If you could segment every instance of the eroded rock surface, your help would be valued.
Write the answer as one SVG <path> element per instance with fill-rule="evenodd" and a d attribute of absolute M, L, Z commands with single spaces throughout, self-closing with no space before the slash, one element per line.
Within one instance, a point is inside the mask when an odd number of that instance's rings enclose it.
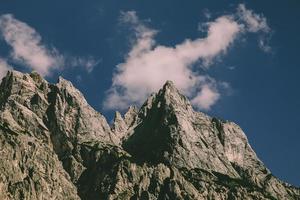
<path fill-rule="evenodd" d="M 129 199 L 246 199 L 300 199 L 300 189 L 283 182 L 274 177 L 271 173 L 258 158 L 249 144 L 246 136 L 240 127 L 232 122 L 220 120 L 194 110 L 186 97 L 180 94 L 172 82 L 168 81 L 158 93 L 151 95 L 140 109 L 132 105 L 124 115 L 117 111 L 111 128 L 103 116 L 88 105 L 83 95 L 67 80 L 60 78 L 56 84 L 49 83 L 36 73 L 26 74 L 11 70 L 1 82 L 0 91 L 0 199 Z"/>

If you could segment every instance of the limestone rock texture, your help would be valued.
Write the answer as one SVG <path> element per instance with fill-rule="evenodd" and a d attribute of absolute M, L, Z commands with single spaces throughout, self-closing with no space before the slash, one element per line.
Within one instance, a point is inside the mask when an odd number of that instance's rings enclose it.
<path fill-rule="evenodd" d="M 53 84 L 48 82 L 35 72 L 28 74 L 10 70 L 0 83 L 0 199 L 28 200 L 55 199 L 112 200 L 116 199 L 133 200 L 137 199 L 152 200 L 160 199 L 165 200 L 200 200 L 204 199 L 217 200 L 246 200 L 281 199 L 300 200 L 300 189 L 278 179 L 267 169 L 251 147 L 244 132 L 237 124 L 212 117 L 193 109 L 188 99 L 179 92 L 171 81 L 167 81 L 160 91 L 151 95 L 140 108 L 131 105 L 123 115 L 117 111 L 113 122 L 110 126 L 104 116 L 89 105 L 80 91 L 75 88 L 72 83 L 60 77 L 57 83 Z"/>

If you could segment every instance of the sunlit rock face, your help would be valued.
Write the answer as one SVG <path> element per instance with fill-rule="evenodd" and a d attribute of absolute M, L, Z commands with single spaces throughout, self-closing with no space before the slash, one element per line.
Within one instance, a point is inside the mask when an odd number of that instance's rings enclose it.
<path fill-rule="evenodd" d="M 129 107 L 127 112 L 123 115 L 117 111 L 111 127 L 107 122 L 103 115 L 93 109 L 86 101 L 83 95 L 67 80 L 60 78 L 56 84 L 49 83 L 36 73 L 26 74 L 11 70 L 2 81 L 0 87 L 0 199 L 154 199 L 293 199 L 300 199 L 300 190 L 277 179 L 271 173 L 258 158 L 249 144 L 246 136 L 240 127 L 234 123 L 211 117 L 203 113 L 195 111 L 186 97 L 180 94 L 172 82 L 167 81 L 160 91 L 151 95 L 140 108 L 133 106 Z"/>

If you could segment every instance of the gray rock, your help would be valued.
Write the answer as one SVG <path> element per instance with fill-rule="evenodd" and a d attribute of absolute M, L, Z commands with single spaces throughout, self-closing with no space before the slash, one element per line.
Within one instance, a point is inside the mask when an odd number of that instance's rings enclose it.
<path fill-rule="evenodd" d="M 138 112 L 138 108 L 135 106 L 130 106 L 124 116 L 124 120 L 126 124 L 128 127 L 132 126 L 132 124 L 135 120 L 137 116 Z"/>
<path fill-rule="evenodd" d="M 4 127 L 1 132 L 1 142 L 3 150 L 8 156 L 1 156 L 1 161 L 3 169 L 1 172 L 4 182 L 0 180 L 3 186 L 3 194 L 7 194 L 8 197 L 15 197 L 21 200 L 23 195 L 25 199 L 49 199 L 53 198 L 61 199 L 65 198 L 70 199 L 78 199 L 77 190 L 74 184 L 71 180 L 75 181 L 79 176 L 84 167 L 74 158 L 72 164 L 72 169 L 76 169 L 76 172 L 68 171 L 62 167 L 71 161 L 74 146 L 86 140 L 99 140 L 114 143 L 111 131 L 104 117 L 89 106 L 80 92 L 73 87 L 71 83 L 61 78 L 57 84 L 50 84 L 38 75 L 37 73 L 25 74 L 15 71 L 10 71 L 2 81 L 0 87 L 0 125 Z M 18 186 L 24 189 L 10 189 L 10 184 L 15 184 L 15 181 L 10 182 L 10 179 L 18 178 L 20 183 L 28 174 L 31 168 L 40 173 L 46 173 L 45 175 L 39 174 L 40 178 L 43 182 L 36 182 L 42 186 L 38 192 L 39 197 L 34 192 L 33 183 L 27 182 Z M 16 168 L 21 168 L 22 176 L 15 170 L 8 166 L 11 163 L 21 163 L 16 165 Z M 23 162 L 19 161 L 24 155 L 29 161 Z M 35 151 L 29 151 L 33 146 Z M 13 147 L 4 145 L 7 143 Z M 9 133 L 17 133 L 12 135 Z"/>
<path fill-rule="evenodd" d="M 115 113 L 114 120 L 112 126 L 112 132 L 115 134 L 119 141 L 123 140 L 122 139 L 125 135 L 129 126 L 127 124 L 120 113 L 117 110 Z"/>
<path fill-rule="evenodd" d="M 43 117 L 49 105 L 47 98 L 48 89 L 47 85 L 48 83 L 35 74 L 24 74 L 15 71 L 7 73 L 0 86 L 0 103 L 1 107 L 0 114 L 0 150 L 1 154 L 0 161 L 0 199 L 79 199 L 77 193 L 77 189 L 71 181 L 69 175 L 64 169 L 55 152 L 50 138 L 50 134 L 49 130 L 43 121 Z"/>
<path fill-rule="evenodd" d="M 115 113 L 114 121 L 112 125 L 112 131 L 115 135 L 116 138 L 119 143 L 119 145 L 131 135 L 132 135 L 134 130 L 133 129 L 135 126 L 136 121 L 138 118 L 138 108 L 135 106 L 130 106 L 127 111 L 124 115 L 124 120 L 121 114 L 117 111 Z"/>
<path fill-rule="evenodd" d="M 76 188 L 70 179 L 69 175 L 67 174 L 57 156 L 51 147 L 38 139 L 25 134 L 13 132 L 0 124 L 0 138 L 1 148 L 0 146 L 1 157 L 0 172 L 1 170 L 0 181 L 0 199 L 79 199 Z"/>
<path fill-rule="evenodd" d="M 57 84 L 49 83 L 36 73 L 26 74 L 11 70 L 1 82 L 0 89 L 0 199 L 145 199 L 281 199 L 300 199 L 300 189 L 283 182 L 274 177 L 271 173 L 257 157 L 241 128 L 234 123 L 210 117 L 203 113 L 195 111 L 186 97 L 180 94 L 172 82 L 168 81 L 159 92 L 151 95 L 140 109 L 132 105 L 123 116 L 117 111 L 111 128 L 103 116 L 88 105 L 83 95 L 67 80 L 60 77 Z"/>

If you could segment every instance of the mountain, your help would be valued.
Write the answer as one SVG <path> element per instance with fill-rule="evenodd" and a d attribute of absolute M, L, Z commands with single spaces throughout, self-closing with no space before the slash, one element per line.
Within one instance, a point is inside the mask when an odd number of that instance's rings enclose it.
<path fill-rule="evenodd" d="M 70 82 L 60 77 L 56 84 L 49 83 L 36 73 L 26 74 L 11 70 L 3 79 L 0 86 L 0 199 L 126 199 L 130 200 L 139 199 L 162 199 L 166 200 L 183 199 L 287 199 L 295 200 L 300 198 L 300 189 L 281 181 L 275 177 L 271 173 L 258 158 L 249 144 L 246 136 L 240 127 L 234 123 L 215 118 L 194 110 L 186 97 L 180 94 L 172 82 L 167 81 L 161 90 L 150 96 L 140 108 L 131 106 L 123 116 L 117 111 L 111 127 L 104 116 L 89 106 L 84 97 Z"/>

